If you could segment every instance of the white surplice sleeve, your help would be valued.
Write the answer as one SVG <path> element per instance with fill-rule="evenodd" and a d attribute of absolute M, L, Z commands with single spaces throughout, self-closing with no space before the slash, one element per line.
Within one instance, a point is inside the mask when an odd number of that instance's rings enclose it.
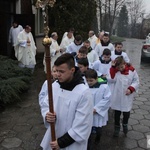
<path fill-rule="evenodd" d="M 88 88 L 88 90 L 85 91 L 84 96 L 82 96 L 81 100 L 77 107 L 75 115 L 75 117 L 72 124 L 72 128 L 69 129 L 68 133 L 76 142 L 80 142 L 85 141 L 85 139 L 87 140 L 90 134 L 93 120 L 93 110 L 92 97 L 91 93 Z"/>
<path fill-rule="evenodd" d="M 100 86 L 99 91 L 96 93 L 95 98 L 98 102 L 99 101 L 94 107 L 95 110 L 96 108 L 96 112 L 103 117 L 107 114 L 105 113 L 108 113 L 108 110 L 110 106 L 110 102 L 111 92 L 108 85 L 107 84 L 103 84 L 101 85 Z"/>

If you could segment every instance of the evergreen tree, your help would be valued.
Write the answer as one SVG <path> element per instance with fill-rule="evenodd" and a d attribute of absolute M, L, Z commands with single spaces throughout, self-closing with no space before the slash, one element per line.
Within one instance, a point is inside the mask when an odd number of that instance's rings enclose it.
<path fill-rule="evenodd" d="M 61 38 L 64 32 L 65 32 L 71 27 L 75 28 L 75 34 L 80 34 L 82 35 L 84 39 L 86 39 L 88 34 L 87 35 L 88 31 L 92 29 L 94 18 L 95 20 L 96 12 L 96 4 L 94 0 L 70 0 L 72 1 L 66 0 L 57 0 L 53 8 L 49 8 L 49 20 L 50 32 L 57 31 L 60 38 Z"/>
<path fill-rule="evenodd" d="M 123 5 L 123 7 L 121 9 L 118 20 L 118 26 L 117 35 L 121 37 L 127 37 L 128 33 L 128 12 L 125 5 Z"/>

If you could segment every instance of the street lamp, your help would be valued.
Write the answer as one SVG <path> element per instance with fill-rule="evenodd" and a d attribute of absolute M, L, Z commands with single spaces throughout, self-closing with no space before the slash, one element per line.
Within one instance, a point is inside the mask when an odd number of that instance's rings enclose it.
<path fill-rule="evenodd" d="M 36 8 L 40 8 L 42 9 L 42 13 L 44 20 L 44 32 L 45 36 L 42 42 L 45 47 L 45 60 L 46 64 L 47 76 L 48 94 L 49 102 L 49 111 L 52 113 L 54 113 L 53 104 L 53 94 L 52 89 L 51 72 L 51 62 L 50 49 L 51 41 L 49 37 L 48 36 L 49 32 L 48 21 L 48 6 L 53 7 L 56 1 L 57 0 L 37 0 L 36 3 Z M 55 124 L 53 123 L 52 122 L 50 126 L 51 128 L 51 135 L 52 141 L 55 141 L 56 140 L 55 131 Z"/>

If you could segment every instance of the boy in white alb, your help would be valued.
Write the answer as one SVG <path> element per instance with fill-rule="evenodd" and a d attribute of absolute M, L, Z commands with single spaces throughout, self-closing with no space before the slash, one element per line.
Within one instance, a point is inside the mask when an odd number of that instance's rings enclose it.
<path fill-rule="evenodd" d="M 89 68 L 89 63 L 87 58 L 80 58 L 77 63 L 78 67 L 82 74 L 82 78 L 84 79 L 85 85 L 87 85 L 88 87 L 88 85 L 85 78 L 85 73 Z"/>
<path fill-rule="evenodd" d="M 123 56 L 124 59 L 127 64 L 128 62 L 129 64 L 130 60 L 127 54 L 128 53 L 126 53 L 122 51 L 123 45 L 121 42 L 116 42 L 115 45 L 115 51 L 112 51 L 111 54 L 111 59 L 114 60 L 116 59 L 114 58 L 117 58 L 119 56 Z"/>
<path fill-rule="evenodd" d="M 92 125 L 93 116 L 92 115 L 92 96 L 87 86 L 85 86 L 81 73 L 77 67 L 75 67 L 74 57 L 70 54 L 66 53 L 57 58 L 54 64 L 57 72 L 57 77 L 58 81 L 55 81 L 52 85 L 53 93 L 54 113 L 49 112 L 48 92 L 47 85 L 47 81 L 43 84 L 42 89 L 39 95 L 39 103 L 41 107 L 41 111 L 45 125 L 47 128 L 47 130 L 42 141 L 41 146 L 44 150 L 58 149 L 63 150 L 86 150 L 87 148 L 88 137 L 89 137 Z M 51 131 L 50 127 L 51 123 L 55 123 L 56 139 L 55 141 L 51 141 Z"/>
<path fill-rule="evenodd" d="M 88 51 L 87 56 L 88 60 L 90 63 L 94 63 L 95 61 L 99 60 L 99 56 L 98 55 L 93 48 L 92 48 L 89 40 L 84 41 L 84 44 L 83 45 L 87 47 Z"/>
<path fill-rule="evenodd" d="M 78 51 L 76 56 L 74 57 L 75 59 L 75 63 L 76 67 L 78 64 L 77 64 L 79 59 L 83 58 L 87 58 L 88 60 L 87 56 L 88 50 L 86 46 L 82 46 Z M 89 67 L 90 69 L 92 65 L 89 61 L 88 59 Z"/>
<path fill-rule="evenodd" d="M 107 125 L 108 117 L 108 110 L 110 106 L 110 99 L 111 93 L 109 88 L 107 84 L 101 84 L 98 82 L 98 78 L 96 70 L 90 69 L 85 72 L 85 77 L 86 79 L 93 96 L 93 124 L 91 133 L 88 144 L 88 150 L 92 150 L 96 149 L 92 146 L 99 144 L 101 135 L 102 127 L 103 126 Z M 95 140 L 93 144 L 92 142 L 93 137 L 94 135 Z"/>
<path fill-rule="evenodd" d="M 97 45 L 94 50 L 96 51 L 99 57 L 101 57 L 101 56 L 103 52 L 105 48 L 106 50 L 106 48 L 110 50 L 110 51 L 114 51 L 115 49 L 112 43 L 110 43 L 109 36 L 109 34 L 105 33 L 104 34 L 100 43 L 98 44 Z"/>
<path fill-rule="evenodd" d="M 126 135 L 128 131 L 128 121 L 130 116 L 130 112 L 132 108 L 133 102 L 133 97 L 136 90 L 137 92 L 139 85 L 139 78 L 137 73 L 134 68 L 134 67 L 129 64 L 126 63 L 122 56 L 119 57 L 118 57 L 112 62 L 112 66 L 110 69 L 110 73 L 108 78 L 106 79 L 110 79 L 112 83 L 112 89 L 111 103 L 111 107 L 115 112 L 114 119 L 115 123 L 114 128 L 115 128 L 114 133 L 114 137 L 118 137 L 119 136 L 120 128 L 120 116 L 122 112 L 123 114 L 123 123 L 122 121 L 123 131 L 125 135 Z"/>
<path fill-rule="evenodd" d="M 92 64 L 92 68 L 98 72 L 98 76 L 104 77 L 104 79 L 109 72 L 109 70 L 111 66 L 111 51 L 108 49 L 104 49 L 102 56 L 99 58 L 100 59 L 96 61 Z"/>
<path fill-rule="evenodd" d="M 76 35 L 74 41 L 69 44 L 66 49 L 66 53 L 72 53 L 70 54 L 74 53 L 74 55 L 76 55 L 78 51 L 83 45 L 82 39 L 81 35 Z"/>

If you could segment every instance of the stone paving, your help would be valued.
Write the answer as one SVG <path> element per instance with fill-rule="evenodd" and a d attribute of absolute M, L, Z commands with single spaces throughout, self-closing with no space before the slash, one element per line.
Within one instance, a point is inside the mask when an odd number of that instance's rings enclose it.
<path fill-rule="evenodd" d="M 30 88 L 27 93 L 22 94 L 22 101 L 7 107 L 0 115 L 0 150 L 41 150 L 40 143 L 42 139 L 45 132 L 45 129 L 40 112 L 40 109 L 38 103 L 38 94 L 43 83 L 46 77 L 43 71 L 42 60 L 42 56 L 41 54 L 38 58 L 38 63 L 34 73 L 33 80 L 32 80 Z M 119 138 L 113 138 L 113 112 L 111 109 L 109 112 L 109 121 L 107 126 L 103 128 L 103 131 L 100 145 L 98 150 L 143 150 L 147 149 L 147 135 L 150 135 L 150 66 L 150 60 L 149 62 L 145 62 L 140 65 L 137 69 L 140 79 L 140 87 L 138 93 L 136 94 L 133 107 L 129 121 L 129 131 L 126 138 L 121 130 Z"/>

